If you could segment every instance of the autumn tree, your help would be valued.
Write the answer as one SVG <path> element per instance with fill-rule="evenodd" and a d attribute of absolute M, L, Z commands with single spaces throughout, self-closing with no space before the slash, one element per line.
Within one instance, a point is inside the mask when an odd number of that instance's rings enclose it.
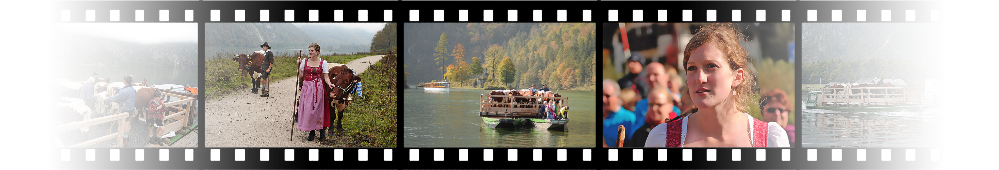
<path fill-rule="evenodd" d="M 451 55 L 454 59 L 455 63 L 448 66 L 446 77 L 454 82 L 462 82 L 468 79 L 470 75 L 470 68 L 468 64 L 464 62 L 465 50 L 462 44 L 458 43 L 454 48 Z"/>
<path fill-rule="evenodd" d="M 435 59 L 437 65 L 442 67 L 438 70 L 445 71 L 443 66 L 448 64 L 446 62 L 447 55 L 448 57 L 447 50 L 448 42 L 446 33 L 442 33 L 434 51 L 435 51 L 434 55 Z"/>
<path fill-rule="evenodd" d="M 490 74 L 490 78 L 493 79 L 497 78 L 497 76 L 500 66 L 500 62 L 503 58 L 505 54 L 503 47 L 496 44 L 492 44 L 484 53 L 484 62 L 483 66 L 488 74 Z"/>
<path fill-rule="evenodd" d="M 516 78 L 516 69 L 510 57 L 504 57 L 500 64 L 500 70 L 502 79 L 502 83 L 503 82 L 508 84 L 513 82 Z"/>
<path fill-rule="evenodd" d="M 482 63 L 477 56 L 472 58 L 473 61 L 471 67 L 471 74 L 474 75 L 478 75 L 482 73 L 483 71 Z"/>

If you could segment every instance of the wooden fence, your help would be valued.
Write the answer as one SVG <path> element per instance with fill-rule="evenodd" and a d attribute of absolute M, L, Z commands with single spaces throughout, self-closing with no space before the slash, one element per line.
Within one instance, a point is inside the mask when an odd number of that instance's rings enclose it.
<path fill-rule="evenodd" d="M 173 112 L 168 111 L 163 120 L 164 121 L 163 132 L 177 131 L 190 124 L 189 119 L 192 115 L 197 113 L 194 109 L 197 102 L 197 95 L 181 92 L 159 89 L 154 89 L 167 96 L 180 98 L 180 100 L 164 103 L 164 107 L 173 108 Z M 128 113 L 122 112 L 118 109 L 114 109 L 113 113 L 107 115 L 102 117 L 86 120 L 59 125 L 55 127 L 56 133 L 112 122 L 117 122 L 119 125 L 117 132 L 112 133 L 76 144 L 69 145 L 68 147 L 85 147 L 110 140 L 117 140 L 112 146 L 123 147 L 125 126 L 121 126 L 124 122 L 129 117 Z M 143 130 L 147 129 L 131 129 L 130 131 Z M 162 133 L 157 133 L 156 136 L 162 136 Z M 140 122 L 130 122 L 133 123 L 142 123 Z"/>

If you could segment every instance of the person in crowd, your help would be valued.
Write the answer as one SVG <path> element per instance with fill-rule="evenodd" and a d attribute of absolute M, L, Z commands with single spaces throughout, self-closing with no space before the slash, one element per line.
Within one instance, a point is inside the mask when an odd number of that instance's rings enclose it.
<path fill-rule="evenodd" d="M 544 91 L 550 91 L 550 90 L 545 83 L 544 85 L 543 83 L 543 87 L 539 90 Z"/>
<path fill-rule="evenodd" d="M 786 107 L 789 101 L 788 102 L 787 94 L 782 90 L 778 89 L 774 89 L 763 94 L 760 99 L 759 106 L 763 117 L 763 121 L 770 122 L 775 122 L 783 127 L 788 123 L 787 117 L 790 110 Z"/>
<path fill-rule="evenodd" d="M 618 126 L 625 126 L 625 138 L 623 144 L 630 143 L 633 133 L 641 126 L 643 121 L 639 120 L 634 113 L 625 109 L 621 106 L 620 91 L 620 86 L 614 81 L 606 78 L 603 83 L 603 106 L 604 110 L 603 117 L 603 133 L 604 143 L 609 146 L 618 146 L 618 139 L 617 132 Z"/>
<path fill-rule="evenodd" d="M 643 70 L 643 63 L 645 62 L 645 58 L 639 53 L 635 52 L 628 59 L 628 73 L 617 81 L 620 86 L 626 89 L 630 89 L 634 91 L 642 97 L 640 98 L 644 98 L 647 96 L 646 91 L 646 84 L 642 79 L 641 74 Z"/>
<path fill-rule="evenodd" d="M 755 119 L 748 114 L 751 90 L 755 83 L 747 67 L 748 59 L 748 53 L 738 44 L 745 38 L 740 32 L 730 24 L 715 23 L 703 26 L 693 36 L 684 51 L 683 63 L 686 73 L 686 85 L 696 110 L 678 119 L 656 127 L 651 131 L 645 144 L 646 147 L 790 147 L 786 132 L 776 123 L 768 123 Z"/>
<path fill-rule="evenodd" d="M 164 124 L 163 123 L 164 114 L 166 110 L 162 100 L 162 95 L 159 91 L 153 92 L 153 99 L 149 101 L 147 112 L 148 112 L 147 116 L 148 130 L 149 138 L 151 142 L 148 143 L 155 143 L 161 146 L 163 145 L 162 141 L 158 134 L 160 134 L 161 128 Z"/>
<path fill-rule="evenodd" d="M 677 114 L 673 112 L 674 105 L 673 104 L 672 93 L 665 87 L 657 87 L 649 92 L 648 112 L 645 114 L 644 125 L 637 129 L 633 136 L 634 136 L 630 144 L 625 145 L 631 147 L 644 147 L 647 138 L 652 129 L 672 118 L 673 117 L 669 117 Z"/>
<path fill-rule="evenodd" d="M 640 99 L 638 94 L 634 91 L 632 89 L 624 88 L 625 89 L 621 89 L 620 96 L 622 100 L 622 106 L 626 109 L 630 111 L 634 111 L 635 109 L 636 104 Z"/>
<path fill-rule="evenodd" d="M 133 77 L 127 74 L 124 78 L 125 86 L 118 90 L 116 94 L 106 99 L 107 101 L 119 103 L 120 110 L 128 114 L 129 116 L 120 126 L 126 127 L 124 131 L 124 141 L 123 146 L 127 147 L 130 129 L 130 123 L 132 119 L 135 119 L 136 111 L 135 104 L 135 90 L 132 85 L 133 81 Z"/>
<path fill-rule="evenodd" d="M 661 63 L 653 62 L 645 67 L 645 74 L 647 74 L 649 82 L 649 89 L 653 89 L 661 87 L 666 89 L 666 91 L 669 91 L 669 75 L 666 71 L 666 67 Z M 640 100 L 635 105 L 635 112 L 639 117 L 639 121 L 645 122 L 645 112 L 649 110 L 649 98 L 644 99 Z"/>

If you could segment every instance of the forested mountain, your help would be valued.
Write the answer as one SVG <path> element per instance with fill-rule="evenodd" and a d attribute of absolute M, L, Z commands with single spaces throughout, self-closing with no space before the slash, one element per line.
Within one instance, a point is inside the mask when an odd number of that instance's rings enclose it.
<path fill-rule="evenodd" d="M 382 52 L 392 50 L 397 50 L 397 23 L 387 23 L 384 28 L 376 33 L 374 37 L 371 42 L 370 49 L 371 52 Z"/>
<path fill-rule="evenodd" d="M 361 29 L 351 28 L 346 28 L 334 25 L 316 24 L 297 24 L 298 28 L 305 32 L 313 39 L 322 46 L 323 51 L 332 50 L 343 52 L 362 52 L 367 51 L 372 41 L 373 33 L 365 31 Z"/>
<path fill-rule="evenodd" d="M 802 40 L 803 62 L 814 62 L 833 59 L 848 60 L 858 60 L 871 58 L 892 59 L 925 59 L 935 56 L 934 52 L 942 51 L 944 41 L 941 37 L 944 33 L 930 24 L 893 24 L 857 23 L 839 24 L 819 23 L 803 24 Z"/>
<path fill-rule="evenodd" d="M 316 41 L 314 37 L 308 34 L 294 25 L 289 23 L 209 23 L 205 25 L 205 45 L 215 47 L 245 47 L 258 48 L 264 42 L 268 42 L 271 47 L 277 49 L 303 48 Z"/>
<path fill-rule="evenodd" d="M 144 44 L 102 37 L 80 34 L 67 33 L 53 27 L 48 27 L 47 44 L 48 51 L 47 60 L 49 62 L 62 60 L 67 64 L 82 64 L 99 63 L 113 65 L 147 67 L 158 67 L 197 68 L 198 64 L 198 43 L 194 42 L 188 43 L 166 43 Z"/>
<path fill-rule="evenodd" d="M 213 48 L 230 49 L 240 49 L 244 48 L 255 49 L 264 42 L 268 42 L 273 49 L 304 49 L 313 43 L 317 43 L 321 45 L 323 53 L 338 53 L 367 52 L 371 50 L 370 47 L 375 33 L 370 32 L 355 28 L 347 28 L 335 25 L 319 24 L 300 24 L 274 23 L 211 23 L 206 25 L 206 46 Z M 215 52 L 210 49 L 209 52 Z"/>
<path fill-rule="evenodd" d="M 547 84 L 554 89 L 570 89 L 593 90 L 595 82 L 595 25 L 591 23 L 406 23 L 405 36 L 405 60 L 407 72 L 411 73 L 407 83 L 412 84 L 443 79 L 446 70 L 469 74 L 468 79 L 460 74 L 448 79 L 460 86 L 470 85 L 476 78 L 487 79 L 487 86 L 494 84 L 511 88 L 527 88 L 531 85 Z M 481 74 L 474 74 L 474 59 L 479 59 L 483 69 Z M 514 77 L 508 82 L 501 82 L 505 71 L 512 71 Z M 510 63 L 509 67 L 502 63 Z M 446 50 L 442 51 L 442 45 Z"/>
<path fill-rule="evenodd" d="M 948 43 L 942 37 L 942 30 L 930 24 L 885 24 L 863 23 L 833 24 L 813 23 L 803 25 L 802 40 L 803 61 L 802 68 L 802 83 L 809 84 L 825 83 L 836 82 L 848 83 L 863 78 L 902 79 L 906 81 L 916 81 L 929 78 L 942 68 L 936 64 L 944 54 L 944 43 Z"/>

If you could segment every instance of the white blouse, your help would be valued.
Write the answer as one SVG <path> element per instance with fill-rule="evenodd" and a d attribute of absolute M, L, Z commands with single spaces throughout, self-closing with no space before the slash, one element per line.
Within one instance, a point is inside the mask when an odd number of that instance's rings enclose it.
<path fill-rule="evenodd" d="M 775 122 L 768 122 L 767 147 L 790 147 L 788 137 L 786 132 L 780 125 Z M 668 124 L 664 123 L 653 129 L 650 133 L 645 144 L 645 147 L 664 147 L 667 143 L 667 134 Z M 680 140 L 680 146 L 683 146 L 687 132 L 688 124 L 688 116 L 681 119 L 683 127 L 682 128 Z M 747 114 L 750 130 L 751 133 L 753 129 L 754 118 Z M 750 135 L 751 142 L 756 135 Z"/>
<path fill-rule="evenodd" d="M 324 62 L 321 62 L 321 67 L 323 71 L 321 72 L 325 73 L 329 73 L 328 69 L 329 71 L 328 63 Z M 304 70 L 304 68 L 307 64 L 306 60 L 304 59 L 302 59 L 302 61 L 300 65 L 299 70 Z"/>

